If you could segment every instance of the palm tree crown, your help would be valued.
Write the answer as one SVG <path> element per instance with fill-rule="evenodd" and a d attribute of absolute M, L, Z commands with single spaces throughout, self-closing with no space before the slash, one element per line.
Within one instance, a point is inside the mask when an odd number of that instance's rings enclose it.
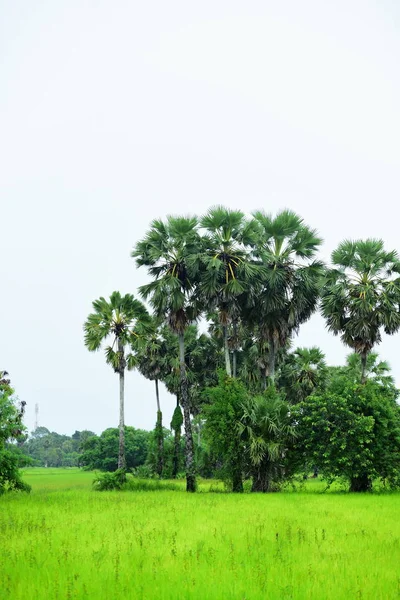
<path fill-rule="evenodd" d="M 275 368 L 275 357 L 277 349 L 285 346 L 293 333 L 297 332 L 300 325 L 308 320 L 316 308 L 319 296 L 321 278 L 323 273 L 323 264 L 314 258 L 322 241 L 315 231 L 304 224 L 303 219 L 290 210 L 284 210 L 273 217 L 259 211 L 253 214 L 258 228 L 258 241 L 253 251 L 256 258 L 263 267 L 263 281 L 255 303 L 250 313 L 250 320 L 257 324 L 260 333 L 268 343 L 270 360 L 269 375 L 273 380 Z"/>
<path fill-rule="evenodd" d="M 381 343 L 382 331 L 388 334 L 394 334 L 400 327 L 400 262 L 396 251 L 386 252 L 382 240 L 368 239 L 355 241 L 345 241 L 332 253 L 332 261 L 336 268 L 330 269 L 322 296 L 321 310 L 326 320 L 328 329 L 336 335 L 340 334 L 342 341 L 360 355 L 362 360 L 362 382 L 366 377 L 366 361 L 369 353 L 375 345 Z"/>

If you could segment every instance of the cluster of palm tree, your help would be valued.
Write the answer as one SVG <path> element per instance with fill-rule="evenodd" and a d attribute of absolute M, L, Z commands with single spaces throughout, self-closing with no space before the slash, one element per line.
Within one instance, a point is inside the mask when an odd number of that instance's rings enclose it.
<path fill-rule="evenodd" d="M 143 304 L 131 295 L 112 294 L 109 301 L 101 298 L 93 303 L 93 311 L 84 325 L 86 346 L 92 351 L 99 349 L 107 338 L 112 338 L 106 349 L 106 360 L 120 376 L 120 450 L 119 467 L 124 468 L 123 428 L 124 370 L 137 367 L 144 376 L 155 382 L 157 405 L 157 426 L 163 431 L 158 382 L 163 381 L 169 390 L 177 396 L 177 410 L 183 409 L 187 491 L 194 491 L 196 486 L 195 459 L 191 418 L 201 402 L 201 389 L 212 382 L 221 360 L 228 377 L 241 377 L 249 386 L 261 391 L 276 383 L 277 368 L 288 350 L 292 337 L 320 306 L 329 330 L 361 357 L 361 381 L 366 381 L 369 353 L 381 340 L 382 331 L 391 335 L 400 328 L 400 262 L 396 252 L 386 252 L 381 240 L 344 241 L 332 255 L 333 268 L 326 267 L 317 257 L 322 241 L 316 231 L 305 224 L 301 217 L 289 210 L 280 211 L 275 217 L 259 211 L 247 218 L 243 212 L 216 206 L 201 218 L 171 216 L 164 220 L 154 220 L 145 236 L 135 246 L 132 254 L 137 266 L 146 268 L 151 281 L 139 288 L 139 294 L 152 310 L 151 315 Z M 300 394 L 320 383 L 327 368 L 317 349 L 299 349 L 279 372 L 279 379 L 289 388 Z M 209 322 L 209 335 L 200 336 L 193 326 L 200 318 Z M 188 352 L 191 330 L 195 341 Z M 255 405 L 253 416 L 263 408 Z M 162 456 L 162 434 L 158 453 Z M 305 366 L 299 375 L 299 362 Z M 162 473 L 162 458 L 157 471 Z"/>

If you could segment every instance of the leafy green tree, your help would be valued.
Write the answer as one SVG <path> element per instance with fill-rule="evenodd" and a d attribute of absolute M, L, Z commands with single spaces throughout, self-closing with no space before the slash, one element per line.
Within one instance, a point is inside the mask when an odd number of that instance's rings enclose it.
<path fill-rule="evenodd" d="M 247 395 L 247 391 L 241 382 L 232 378 L 220 376 L 219 386 L 204 389 L 204 395 L 207 401 L 203 409 L 203 415 L 205 419 L 204 430 L 204 435 L 219 467 L 217 472 L 231 485 L 234 492 L 243 492 L 243 479 L 245 446 L 238 429 L 239 423 L 243 413 L 243 403 Z"/>
<path fill-rule="evenodd" d="M 188 380 L 185 358 L 185 332 L 189 324 L 197 318 L 200 308 L 196 304 L 194 297 L 196 279 L 198 274 L 198 262 L 197 258 L 200 248 L 200 238 L 197 230 L 198 226 L 196 218 L 176 217 L 168 217 L 166 221 L 156 220 L 152 222 L 150 230 L 136 246 L 132 254 L 136 261 L 137 266 L 146 266 L 150 275 L 153 279 L 150 283 L 139 287 L 142 297 L 149 300 L 157 318 L 162 318 L 177 336 L 179 344 L 180 395 L 184 416 L 186 448 L 185 454 L 186 462 L 186 490 L 193 493 L 196 489 L 196 481 L 193 440 L 190 416 L 190 404 Z"/>
<path fill-rule="evenodd" d="M 261 288 L 255 295 L 255 300 L 247 316 L 248 322 L 257 329 L 258 338 L 268 345 L 268 376 L 272 382 L 275 378 L 276 359 L 278 350 L 285 347 L 292 335 L 297 332 L 301 324 L 307 321 L 316 309 L 320 290 L 321 277 L 324 271 L 323 264 L 314 258 L 322 241 L 315 230 L 308 227 L 298 215 L 291 211 L 285 210 L 277 214 L 275 218 L 260 211 L 253 213 L 258 231 L 257 240 L 253 248 L 253 254 L 262 268 L 263 280 Z"/>
<path fill-rule="evenodd" d="M 296 423 L 297 439 L 296 443 L 301 463 L 317 464 L 323 477 L 331 482 L 336 478 L 345 479 L 349 484 L 350 492 L 371 491 L 374 478 L 381 478 L 395 488 L 400 485 L 400 409 L 396 402 L 396 395 L 376 382 L 369 380 L 362 385 L 356 384 L 349 378 L 339 377 L 332 389 L 322 394 L 311 395 L 292 409 L 292 416 Z"/>
<path fill-rule="evenodd" d="M 276 491 L 288 473 L 286 457 L 288 447 L 295 438 L 295 431 L 290 418 L 288 406 L 281 398 L 274 388 L 270 386 L 263 395 L 253 396 L 247 396 L 242 405 L 242 413 L 239 426 L 239 431 L 244 441 L 252 478 L 252 492 L 265 492 Z"/>
<path fill-rule="evenodd" d="M 170 426 L 174 433 L 173 457 L 172 466 L 172 470 L 171 477 L 175 480 L 180 470 L 180 464 L 181 430 L 183 422 L 183 418 L 181 408 L 178 399 L 171 421 Z"/>
<path fill-rule="evenodd" d="M 104 471 L 117 471 L 119 458 L 119 429 L 115 428 L 109 428 L 102 432 L 100 436 L 91 436 L 84 441 L 82 446 L 83 450 L 80 460 L 80 464 L 89 470 L 98 469 Z M 126 469 L 133 469 L 145 464 L 150 442 L 151 433 L 143 430 L 127 426 L 125 428 L 125 443 L 126 465 Z"/>
<path fill-rule="evenodd" d="M 249 289 L 252 281 L 258 274 L 257 267 L 250 262 L 249 246 L 255 240 L 253 223 L 246 220 L 244 215 L 241 211 L 227 209 L 221 206 L 217 206 L 210 209 L 206 215 L 201 218 L 200 225 L 206 232 L 202 239 L 203 250 L 200 255 L 201 273 L 199 284 L 199 289 L 206 308 L 209 312 L 217 310 L 219 320 L 222 330 L 226 374 L 232 376 L 228 332 L 229 326 L 233 323 L 236 331 L 241 309 L 238 304 L 238 297 Z"/>
<path fill-rule="evenodd" d="M 118 468 L 124 469 L 126 465 L 125 449 L 124 400 L 125 370 L 135 368 L 135 354 L 125 350 L 136 344 L 138 336 L 144 335 L 149 324 L 149 315 L 144 305 L 130 294 L 123 296 L 118 292 L 113 292 L 108 301 L 102 297 L 92 303 L 94 312 L 89 315 L 84 325 L 85 338 L 85 344 L 89 351 L 98 351 L 107 339 L 111 340 L 110 344 L 105 347 L 106 362 L 111 365 L 115 372 L 119 374 L 120 391 L 119 404 L 119 445 Z"/>
<path fill-rule="evenodd" d="M 367 377 L 367 358 L 374 346 L 380 343 L 383 331 L 387 334 L 393 334 L 400 329 L 400 261 L 396 251 L 386 252 L 382 240 L 368 239 L 353 241 L 345 240 L 332 254 L 332 262 L 335 267 L 328 272 L 322 295 L 321 311 L 326 321 L 328 329 L 336 335 L 340 335 L 343 343 L 361 356 L 361 382 L 365 384 Z"/>
<path fill-rule="evenodd" d="M 21 402 L 18 407 L 14 394 L 14 390 L 11 386 L 7 371 L 0 371 L 0 495 L 11 490 L 29 491 L 30 487 L 23 482 L 18 468 L 20 463 L 18 454 L 9 447 L 7 447 L 7 443 L 18 438 L 22 435 L 24 428 L 22 421 L 25 406 L 25 402 Z"/>

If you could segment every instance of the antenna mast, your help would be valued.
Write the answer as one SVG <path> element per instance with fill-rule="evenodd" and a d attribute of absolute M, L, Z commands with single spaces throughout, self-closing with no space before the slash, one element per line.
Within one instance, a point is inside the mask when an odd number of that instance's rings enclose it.
<path fill-rule="evenodd" d="M 36 430 L 38 427 L 38 422 L 39 406 L 37 402 L 35 405 L 35 424 L 34 429 Z"/>

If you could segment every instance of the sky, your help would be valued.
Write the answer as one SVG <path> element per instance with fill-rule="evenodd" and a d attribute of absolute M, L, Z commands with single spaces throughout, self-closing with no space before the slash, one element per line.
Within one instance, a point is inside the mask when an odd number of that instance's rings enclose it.
<path fill-rule="evenodd" d="M 203 214 L 216 203 L 249 212 L 260 209 L 273 213 L 287 207 L 299 213 L 324 239 L 321 256 L 325 261 L 344 238 L 382 237 L 388 250 L 400 248 L 399 224 L 400 160 L 400 3 L 396 0 L 279 0 L 138 1 L 134 0 L 0 0 L 0 369 L 7 369 L 20 399 L 27 401 L 26 426 L 34 429 L 36 403 L 39 407 L 39 425 L 70 435 L 76 430 L 89 429 L 97 433 L 118 425 L 118 379 L 100 353 L 90 353 L 84 348 L 82 327 L 94 300 L 115 290 L 136 295 L 138 286 L 148 281 L 145 270 L 137 270 L 129 252 L 144 235 L 152 219 L 172 214 Z M 154 427 L 156 409 L 153 385 L 134 371 L 126 376 L 126 424 L 147 429 Z M 324 321 L 316 314 L 301 330 L 295 345 L 320 345 L 330 364 L 342 364 L 349 350 L 325 330 Z M 378 349 L 381 357 L 389 361 L 400 386 L 399 335 L 384 338 Z M 175 400 L 162 388 L 161 399 L 166 426 L 170 421 Z"/>

